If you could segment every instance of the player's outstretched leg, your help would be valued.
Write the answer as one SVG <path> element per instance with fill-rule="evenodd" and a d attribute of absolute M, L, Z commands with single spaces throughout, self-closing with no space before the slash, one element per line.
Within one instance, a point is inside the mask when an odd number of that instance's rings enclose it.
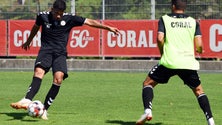
<path fill-rule="evenodd" d="M 207 95 L 203 93 L 204 94 L 202 94 L 197 97 L 198 101 L 198 102 L 206 117 L 208 124 L 209 125 L 215 125 L 215 124 L 211 110 L 209 101 Z"/>
<path fill-rule="evenodd" d="M 33 77 L 31 85 L 29 87 L 25 97 L 19 101 L 17 102 L 12 103 L 9 105 L 13 108 L 18 109 L 24 109 L 26 110 L 28 106 L 31 102 L 31 101 L 34 97 L 38 91 L 40 87 L 42 79 L 41 79 L 37 77 Z"/>
<path fill-rule="evenodd" d="M 14 103 L 12 103 L 10 105 L 11 107 L 15 109 L 23 109 L 27 110 L 28 105 L 32 102 L 31 100 L 24 98 L 19 101 Z"/>
<path fill-rule="evenodd" d="M 151 85 L 147 85 L 149 86 L 146 86 L 143 88 L 142 95 L 144 107 L 145 110 L 143 115 L 141 117 L 136 123 L 136 125 L 143 125 L 146 121 L 150 121 L 152 118 L 152 109 L 151 111 L 152 107 L 153 91 L 153 87 Z"/>

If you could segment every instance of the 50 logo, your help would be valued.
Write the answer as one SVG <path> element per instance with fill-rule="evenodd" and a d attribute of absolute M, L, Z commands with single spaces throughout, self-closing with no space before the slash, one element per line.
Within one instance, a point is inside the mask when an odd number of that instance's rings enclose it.
<path fill-rule="evenodd" d="M 84 48 L 88 45 L 90 41 L 94 41 L 94 37 L 91 37 L 88 30 L 73 30 L 71 34 L 70 47 L 73 48 L 78 48 L 76 47 Z"/>

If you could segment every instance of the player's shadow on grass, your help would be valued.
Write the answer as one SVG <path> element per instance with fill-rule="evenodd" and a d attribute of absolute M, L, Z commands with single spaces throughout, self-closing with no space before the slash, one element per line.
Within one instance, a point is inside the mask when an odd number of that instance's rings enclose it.
<path fill-rule="evenodd" d="M 107 120 L 106 123 L 116 124 L 121 125 L 135 125 L 135 122 L 126 121 L 118 120 Z M 148 123 L 150 124 L 146 123 L 143 125 L 164 125 L 161 123 L 154 123 L 152 124 Z"/>
<path fill-rule="evenodd" d="M 28 116 L 27 115 L 27 113 L 16 113 L 12 112 L 14 113 L 0 113 L 0 115 L 3 114 L 1 115 L 6 115 L 12 118 L 13 119 L 9 119 L 8 121 L 17 120 L 25 121 L 34 122 L 38 120 L 24 120 L 24 117 Z"/>
<path fill-rule="evenodd" d="M 3 114 L 13 118 L 14 119 L 18 120 L 22 120 L 26 115 L 27 117 L 27 113 L 16 113 L 12 112 L 14 113 L 0 113 L 1 114 Z"/>

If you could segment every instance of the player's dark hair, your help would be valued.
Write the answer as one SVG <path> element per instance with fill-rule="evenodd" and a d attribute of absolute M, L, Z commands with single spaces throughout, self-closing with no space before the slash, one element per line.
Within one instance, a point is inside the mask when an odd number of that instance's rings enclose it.
<path fill-rule="evenodd" d="M 186 9 L 187 1 L 188 0 L 172 0 L 172 5 L 175 5 L 176 9 L 179 10 L 185 10 Z"/>
<path fill-rule="evenodd" d="M 53 8 L 58 10 L 65 11 L 66 9 L 66 4 L 65 0 L 55 0 L 55 2 L 53 4 Z"/>

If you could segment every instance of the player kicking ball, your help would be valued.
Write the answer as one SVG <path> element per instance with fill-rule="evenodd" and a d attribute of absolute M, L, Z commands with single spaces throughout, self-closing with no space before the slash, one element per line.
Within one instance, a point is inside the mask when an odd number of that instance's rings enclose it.
<path fill-rule="evenodd" d="M 98 21 L 74 15 L 74 14 L 65 13 L 66 8 L 66 4 L 64 0 L 56 0 L 53 4 L 53 6 L 50 12 L 42 12 L 38 13 L 35 24 L 33 26 L 30 35 L 27 40 L 22 46 L 23 49 L 28 50 L 32 41 L 32 40 L 37 33 L 41 26 L 42 27 L 41 42 L 41 47 L 35 62 L 34 73 L 32 81 L 24 98 L 17 102 L 9 104 L 11 107 L 17 109 L 27 109 L 28 105 L 30 104 L 37 93 L 41 85 L 44 76 L 52 67 L 53 77 L 52 85 L 47 94 L 45 98 L 44 105 L 44 113 L 41 118 L 45 120 L 48 120 L 47 113 L 48 109 L 55 99 L 58 93 L 63 80 L 68 77 L 67 68 L 67 61 L 66 63 L 67 55 L 67 51 L 66 47 L 68 42 L 68 37 L 70 32 L 72 28 L 78 26 L 87 25 L 91 27 L 103 29 L 110 31 L 117 35 L 119 34 L 119 30 L 117 28 L 106 25 L 101 25 Z"/>

